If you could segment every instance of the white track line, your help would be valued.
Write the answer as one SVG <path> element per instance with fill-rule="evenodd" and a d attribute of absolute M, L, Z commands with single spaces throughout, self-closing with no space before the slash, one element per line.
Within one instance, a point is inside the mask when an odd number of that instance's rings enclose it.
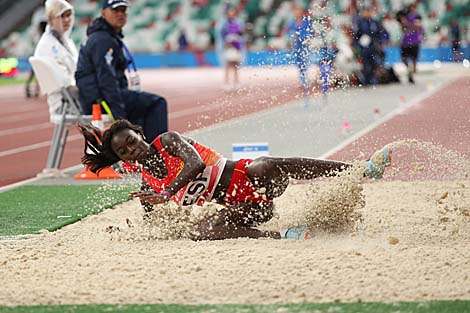
<path fill-rule="evenodd" d="M 35 124 L 21 127 L 2 130 L 0 130 L 0 137 L 5 136 L 14 135 L 19 133 L 23 133 L 31 131 L 36 131 L 42 129 L 52 128 L 53 126 L 54 125 L 49 122 L 45 122 L 47 123 Z"/>
<path fill-rule="evenodd" d="M 13 122 L 19 122 L 27 120 L 34 118 L 43 117 L 47 117 L 49 116 L 48 112 L 42 111 L 43 110 L 36 112 L 31 112 L 20 114 L 11 115 L 11 116 L 2 117 L 2 123 Z"/>
<path fill-rule="evenodd" d="M 18 148 L 2 151 L 0 153 L 0 158 L 3 157 L 11 155 L 28 151 L 50 146 L 51 142 L 50 140 L 26 146 L 23 146 Z M 77 140 L 83 138 L 81 134 L 75 134 L 77 135 L 70 136 L 68 137 L 67 142 L 69 142 Z"/>
<path fill-rule="evenodd" d="M 390 120 L 396 116 L 402 114 L 414 106 L 418 105 L 422 101 L 448 86 L 459 78 L 455 78 L 433 89 L 424 92 L 420 94 L 415 97 L 410 101 L 400 106 L 386 115 L 380 119 L 369 125 L 345 140 L 335 147 L 323 154 L 318 158 L 322 159 L 326 159 L 330 157 L 334 154 L 343 149 L 347 146 L 365 135 L 370 132 L 378 126 Z"/>
<path fill-rule="evenodd" d="M 35 111 L 40 112 L 44 111 L 43 105 L 36 103 L 31 104 L 19 105 L 10 106 L 6 108 L 2 109 L 2 114 L 13 114 L 27 112 Z"/>

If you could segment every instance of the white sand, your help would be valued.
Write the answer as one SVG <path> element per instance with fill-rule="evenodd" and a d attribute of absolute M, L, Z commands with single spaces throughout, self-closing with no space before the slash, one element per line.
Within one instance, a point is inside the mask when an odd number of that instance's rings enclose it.
<path fill-rule="evenodd" d="M 266 303 L 342 301 L 381 301 L 447 299 L 470 299 L 470 181 L 374 182 L 364 185 L 365 207 L 359 210 L 363 220 L 354 231 L 334 235 L 318 234 L 311 240 L 253 240 L 245 239 L 210 242 L 194 242 L 186 239 L 176 240 L 150 240 L 139 226 L 142 212 L 137 201 L 132 201 L 54 232 L 33 236 L 28 239 L 0 241 L 0 305 L 106 303 Z M 281 216 L 305 210 L 305 203 L 300 199 L 314 186 L 298 185 L 289 188 L 285 195 L 276 201 Z M 110 225 L 120 227 L 120 232 L 109 233 L 104 230 Z M 137 227 L 130 228 L 126 225 L 125 218 L 130 218 Z"/>

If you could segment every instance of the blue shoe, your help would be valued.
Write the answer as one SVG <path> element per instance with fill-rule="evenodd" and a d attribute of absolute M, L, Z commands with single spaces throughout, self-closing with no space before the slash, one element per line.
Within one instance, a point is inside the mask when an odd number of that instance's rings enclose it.
<path fill-rule="evenodd" d="M 281 237 L 283 239 L 307 239 L 311 238 L 310 233 L 306 225 L 301 225 L 303 226 L 290 227 L 292 228 L 285 229 L 280 231 Z"/>
<path fill-rule="evenodd" d="M 365 171 L 364 176 L 369 178 L 378 179 L 382 178 L 385 168 L 391 165 L 392 154 L 392 150 L 386 145 L 382 150 L 377 151 L 370 159 L 366 161 L 366 167 Z M 380 153 L 382 155 L 376 155 Z M 375 162 L 372 161 L 373 158 Z"/>

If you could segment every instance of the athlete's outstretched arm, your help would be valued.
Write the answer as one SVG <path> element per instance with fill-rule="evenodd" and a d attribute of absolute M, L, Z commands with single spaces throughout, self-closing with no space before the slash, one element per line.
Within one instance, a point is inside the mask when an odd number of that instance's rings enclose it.
<path fill-rule="evenodd" d="M 203 172 L 206 166 L 199 154 L 193 146 L 193 145 L 186 140 L 177 132 L 167 132 L 160 137 L 161 142 L 163 147 L 168 154 L 181 158 L 184 163 L 184 167 L 175 179 L 175 180 L 168 185 L 165 190 L 168 190 L 173 195 L 179 190 L 195 179 L 200 174 Z"/>
<path fill-rule="evenodd" d="M 196 179 L 199 174 L 203 172 L 205 168 L 205 164 L 196 150 L 192 145 L 176 132 L 168 132 L 161 135 L 160 139 L 162 146 L 169 155 L 181 158 L 184 163 L 184 167 L 175 179 L 159 194 L 152 191 L 140 191 L 132 192 L 130 196 L 139 197 L 141 201 L 145 201 L 154 204 L 159 204 L 167 201 L 182 188 L 192 181 Z"/>

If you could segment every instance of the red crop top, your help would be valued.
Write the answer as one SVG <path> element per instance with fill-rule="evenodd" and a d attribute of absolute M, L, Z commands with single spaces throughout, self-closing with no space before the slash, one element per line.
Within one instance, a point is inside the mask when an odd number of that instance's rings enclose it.
<path fill-rule="evenodd" d="M 209 148 L 198 143 L 194 143 L 194 147 L 206 165 L 204 172 L 188 184 L 176 192 L 172 199 L 180 206 L 187 206 L 195 204 L 202 206 L 204 202 L 211 200 L 216 187 L 225 166 L 226 160 L 221 154 Z M 161 153 L 168 171 L 167 177 L 159 179 L 153 176 L 142 168 L 142 177 L 156 192 L 160 193 L 176 178 L 184 167 L 184 163 L 181 158 L 169 155 L 162 146 L 159 135 L 153 142 L 154 147 Z"/>

